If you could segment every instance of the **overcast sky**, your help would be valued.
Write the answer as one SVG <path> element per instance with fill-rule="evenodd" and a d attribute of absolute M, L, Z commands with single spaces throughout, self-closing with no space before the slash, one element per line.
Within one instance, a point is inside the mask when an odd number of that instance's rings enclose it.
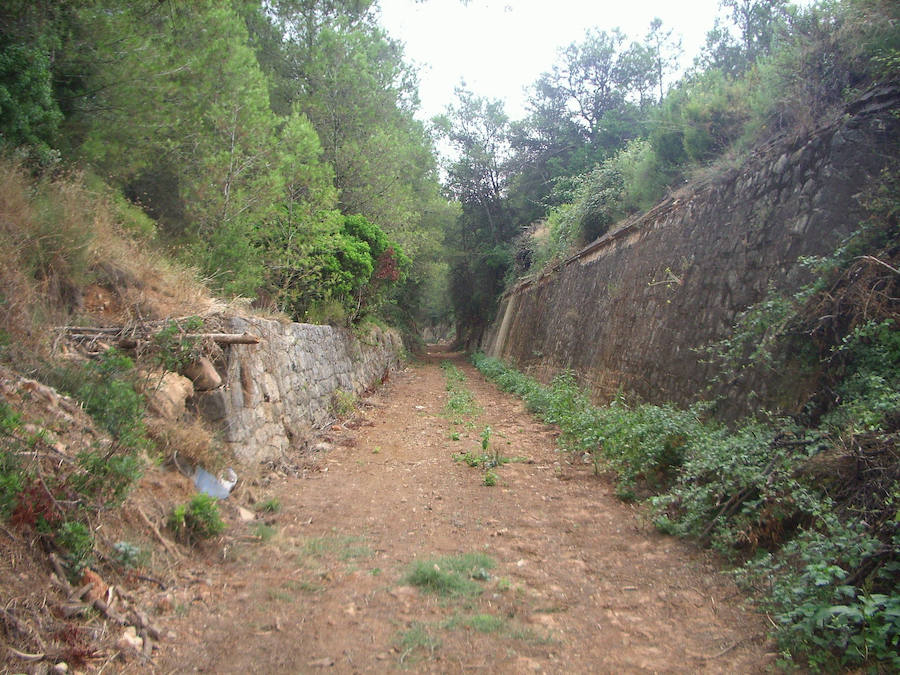
<path fill-rule="evenodd" d="M 421 120 L 441 113 L 454 99 L 453 91 L 462 79 L 475 94 L 505 100 L 507 113 L 516 120 L 525 116 L 523 88 L 534 82 L 541 73 L 549 70 L 556 60 L 557 50 L 573 42 L 582 42 L 587 28 L 598 27 L 607 31 L 619 26 L 631 39 L 643 38 L 654 16 L 681 36 L 684 50 L 683 63 L 687 66 L 698 53 L 719 9 L 717 0 L 472 0 L 466 5 L 458 0 L 381 0 L 382 24 L 391 35 L 405 43 L 407 60 L 420 66 Z"/>

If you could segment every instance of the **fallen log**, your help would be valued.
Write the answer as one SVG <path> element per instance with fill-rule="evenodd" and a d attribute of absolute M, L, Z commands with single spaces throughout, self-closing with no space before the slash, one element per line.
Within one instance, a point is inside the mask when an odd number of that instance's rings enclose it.
<path fill-rule="evenodd" d="M 66 332 L 69 338 L 77 340 L 94 340 L 102 338 L 114 342 L 122 348 L 134 348 L 141 342 L 152 338 L 153 334 L 130 335 L 118 337 L 116 332 L 111 332 L 111 329 L 98 329 L 94 330 L 81 328 L 76 332 L 67 328 Z M 188 333 L 181 336 L 182 339 L 195 339 L 200 340 L 209 339 L 218 344 L 230 345 L 237 344 L 259 344 L 261 337 L 245 332 L 241 334 L 223 333 Z"/>
<path fill-rule="evenodd" d="M 194 333 L 192 334 L 184 334 L 181 339 L 209 339 L 216 343 L 221 345 L 248 344 L 258 344 L 261 338 L 257 336 L 247 333 L 239 334 L 213 333 Z M 140 337 L 135 337 L 123 338 L 117 341 L 118 345 L 123 348 L 133 348 L 137 346 L 141 340 L 146 340 L 153 336 Z"/>

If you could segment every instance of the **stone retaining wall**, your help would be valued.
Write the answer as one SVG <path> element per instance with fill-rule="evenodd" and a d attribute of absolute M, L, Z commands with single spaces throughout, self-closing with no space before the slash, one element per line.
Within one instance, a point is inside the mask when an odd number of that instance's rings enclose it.
<path fill-rule="evenodd" d="M 620 389 L 636 393 L 646 401 L 690 403 L 705 393 L 713 372 L 696 350 L 727 334 L 738 313 L 762 298 L 769 287 L 796 288 L 807 278 L 800 257 L 830 253 L 864 216 L 858 197 L 889 162 L 900 156 L 900 120 L 896 114 L 900 93 L 896 87 L 873 92 L 854 103 L 838 121 L 801 138 L 784 140 L 754 154 L 738 169 L 723 169 L 719 176 L 680 191 L 647 213 L 631 219 L 546 274 L 520 283 L 504 297 L 497 317 L 484 340 L 483 349 L 546 381 L 561 369 L 572 369 L 598 402 L 606 402 Z M 800 382 L 783 379 L 751 383 L 755 391 L 784 405 L 786 397 L 800 399 Z M 718 389 L 731 400 L 738 415 L 747 391 Z"/>
<path fill-rule="evenodd" d="M 357 338 L 350 330 L 326 326 L 282 322 L 256 318 L 228 317 L 223 328 L 228 332 L 253 334 L 262 338 L 259 345 L 233 345 L 225 348 L 224 360 L 216 364 L 225 384 L 215 391 L 199 394 L 199 408 L 204 417 L 221 430 L 225 442 L 241 462 L 255 462 L 277 457 L 291 445 L 303 439 L 312 427 L 324 425 L 333 419 L 334 392 L 340 390 L 358 395 L 382 381 L 384 377 L 399 366 L 403 350 L 400 336 L 394 332 L 375 328 L 367 337 Z"/>

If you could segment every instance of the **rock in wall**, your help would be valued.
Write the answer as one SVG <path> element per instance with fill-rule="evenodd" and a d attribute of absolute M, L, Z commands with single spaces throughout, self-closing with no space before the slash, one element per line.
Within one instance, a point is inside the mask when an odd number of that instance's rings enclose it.
<path fill-rule="evenodd" d="M 762 298 L 769 287 L 796 288 L 807 278 L 798 257 L 830 253 L 861 221 L 862 210 L 857 197 L 888 162 L 900 156 L 900 122 L 896 113 L 900 90 L 887 87 L 861 98 L 837 121 L 802 138 L 778 142 L 757 152 L 739 168 L 680 191 L 647 213 L 627 221 L 548 273 L 522 282 L 505 295 L 483 345 L 488 354 L 503 358 L 546 381 L 561 369 L 572 369 L 598 402 L 608 401 L 619 389 L 636 393 L 645 401 L 689 403 L 705 392 L 713 372 L 696 350 L 727 334 L 738 313 Z M 795 382 L 753 382 L 756 392 L 784 404 Z M 720 390 L 740 407 L 744 391 Z"/>
<path fill-rule="evenodd" d="M 230 317 L 225 320 L 224 330 L 234 333 L 248 332 L 261 338 L 259 345 L 233 345 L 225 348 L 223 361 L 215 365 L 223 376 L 224 385 L 219 389 L 199 395 L 199 408 L 204 417 L 221 430 L 224 442 L 230 447 L 236 458 L 244 462 L 256 462 L 278 456 L 292 444 L 303 439 L 310 427 L 326 424 L 332 418 L 333 396 L 338 389 L 358 395 L 379 382 L 400 364 L 403 343 L 397 333 L 376 328 L 367 336 L 358 339 L 350 330 L 326 326 L 281 322 L 257 318 Z"/>

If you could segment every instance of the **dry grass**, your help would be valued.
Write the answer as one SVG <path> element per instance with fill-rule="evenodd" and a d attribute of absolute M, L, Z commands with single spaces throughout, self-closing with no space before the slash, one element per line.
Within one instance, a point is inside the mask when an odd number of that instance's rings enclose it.
<path fill-rule="evenodd" d="M 224 451 L 222 445 L 216 441 L 213 431 L 200 418 L 187 422 L 180 421 L 176 422 L 159 418 L 145 419 L 148 434 L 167 458 L 177 455 L 180 464 L 199 465 L 215 475 L 234 459 Z"/>
<path fill-rule="evenodd" d="M 122 324 L 190 315 L 206 315 L 221 311 L 224 307 L 197 278 L 196 271 L 171 260 L 148 238 L 129 235 L 122 226 L 131 205 L 114 202 L 109 195 L 87 189 L 82 175 L 76 173 L 35 180 L 18 164 L 0 158 L 0 316 L 14 352 L 47 354 L 54 328 L 71 320 L 110 324 Z M 112 301 L 96 306 L 87 301 L 85 290 L 90 287 L 102 290 Z"/>
<path fill-rule="evenodd" d="M 40 315 L 47 316 L 50 311 L 40 293 L 39 285 L 23 264 L 26 260 L 28 240 L 25 234 L 33 221 L 32 208 L 29 197 L 29 183 L 19 168 L 5 163 L 0 163 L 0 321 L 10 343 L 19 351 L 44 352 L 49 343 L 36 318 Z"/>

